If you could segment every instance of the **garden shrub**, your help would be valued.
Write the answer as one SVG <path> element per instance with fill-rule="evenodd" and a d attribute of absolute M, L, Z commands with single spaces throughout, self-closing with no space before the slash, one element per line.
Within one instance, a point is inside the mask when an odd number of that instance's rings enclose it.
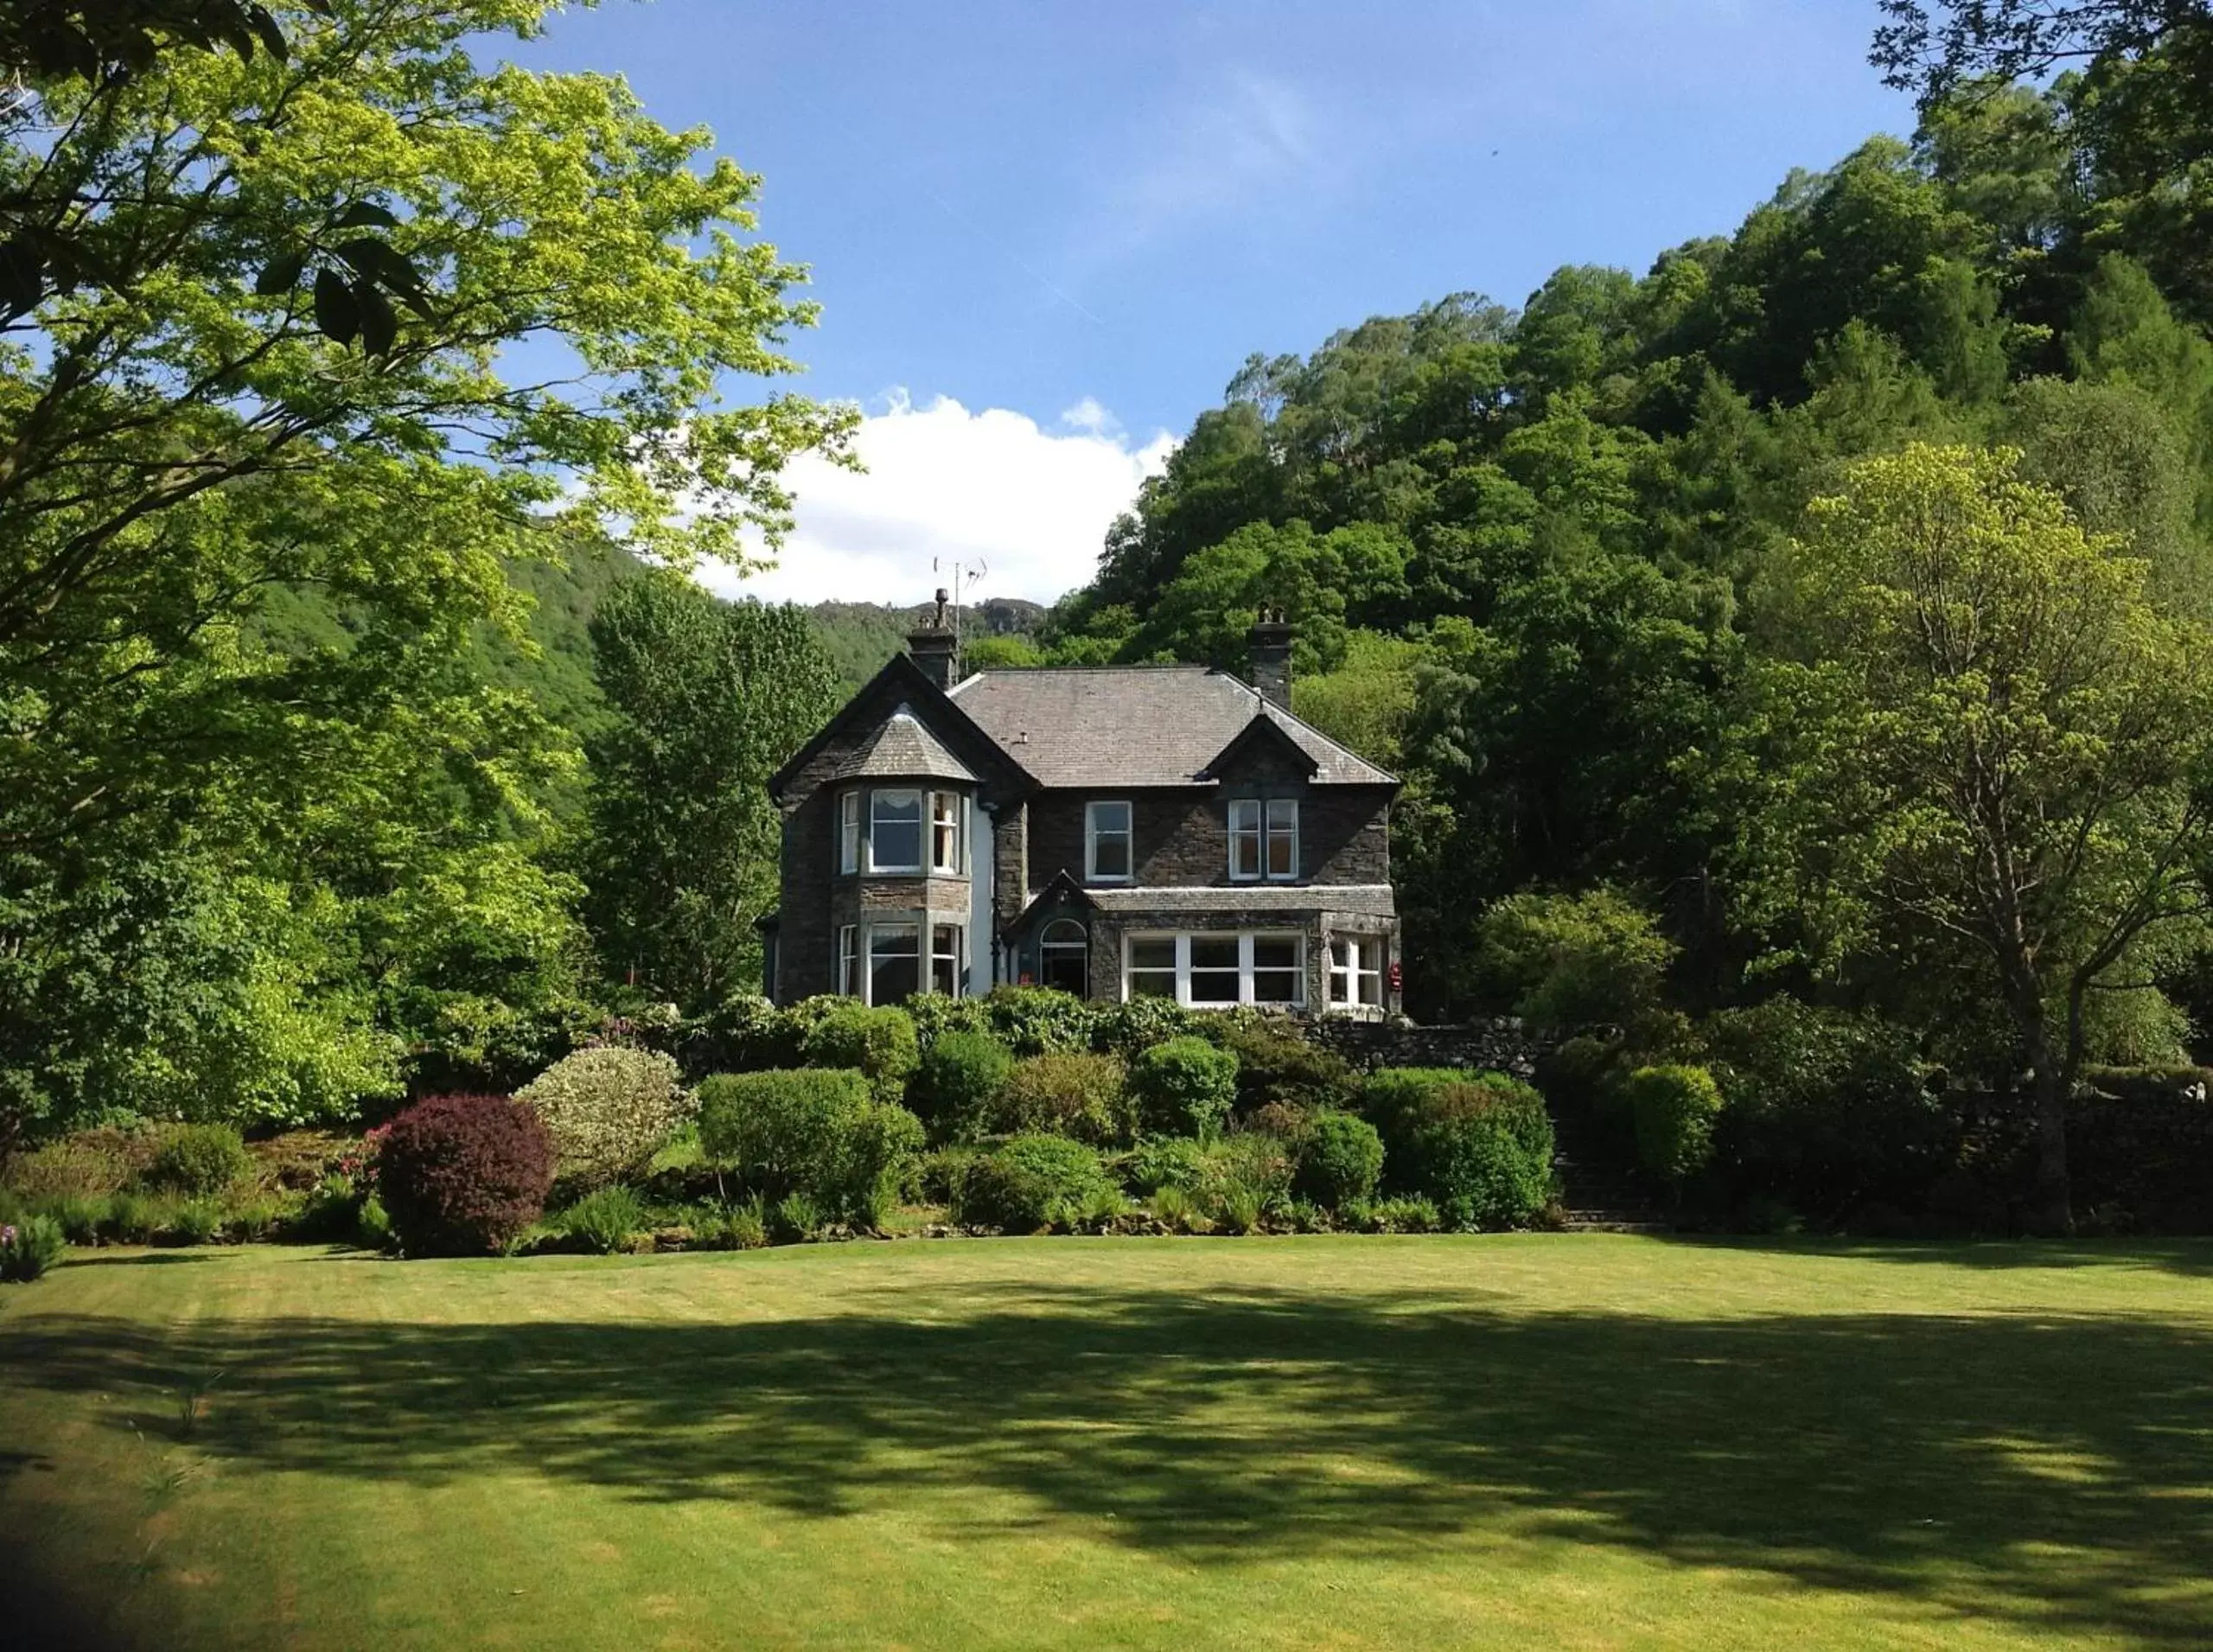
<path fill-rule="evenodd" d="M 1723 1109 L 1723 1099 L 1711 1073 L 1704 1067 L 1675 1064 L 1641 1067 L 1629 1075 L 1625 1091 L 1634 1124 L 1640 1162 L 1648 1171 L 1678 1187 L 1704 1167 L 1712 1155 L 1714 1126 Z"/>
<path fill-rule="evenodd" d="M 1149 1196 L 1165 1187 L 1193 1189 L 1207 1179 L 1209 1159 L 1202 1144 L 1189 1138 L 1154 1138 L 1141 1142 L 1122 1160 L 1122 1172 L 1126 1185 L 1138 1196 Z"/>
<path fill-rule="evenodd" d="M 917 1159 L 909 1183 L 918 1202 L 950 1206 L 956 1199 L 958 1183 L 970 1164 L 980 1155 L 981 1150 L 970 1145 L 946 1146 Z"/>
<path fill-rule="evenodd" d="M 1209 1030 L 1209 1040 L 1237 1056 L 1236 1107 L 1240 1115 L 1248 1117 L 1265 1106 L 1283 1105 L 1305 1113 L 1349 1106 L 1357 1087 L 1357 1075 L 1350 1063 L 1334 1051 L 1311 1040 L 1298 1022 L 1280 1014 L 1238 1011 L 1218 1017 Z"/>
<path fill-rule="evenodd" d="M 176 1209 L 170 1221 L 169 1231 L 185 1244 L 205 1245 L 216 1240 L 224 1232 L 225 1216 L 220 1205 L 209 1199 L 194 1199 L 184 1202 Z"/>
<path fill-rule="evenodd" d="M 1186 1185 L 1165 1183 L 1154 1190 L 1148 1200 L 1148 1210 L 1152 1219 L 1174 1233 L 1201 1231 L 1208 1227 L 1196 1195 Z"/>
<path fill-rule="evenodd" d="M 0 1282 L 25 1283 L 38 1279 L 61 1260 L 69 1243 L 60 1223 L 47 1215 L 30 1215 L 0 1228 Z"/>
<path fill-rule="evenodd" d="M 807 1242 L 817 1237 L 826 1223 L 821 1206 L 806 1192 L 796 1190 L 785 1195 L 768 1209 L 766 1228 L 775 1242 L 788 1244 Z"/>
<path fill-rule="evenodd" d="M 760 994 L 740 993 L 725 999 L 692 1024 L 686 1045 L 686 1061 L 691 1070 L 752 1071 L 794 1068 L 800 1064 L 800 1045 L 811 1020 L 803 1024 L 794 1009 L 781 1009 Z"/>
<path fill-rule="evenodd" d="M 1092 1049 L 1100 1012 L 1086 1001 L 1060 990 L 1033 986 L 998 986 L 980 1000 L 992 1032 L 1017 1056 L 1079 1053 Z"/>
<path fill-rule="evenodd" d="M 700 1243 L 707 1248 L 746 1250 L 764 1247 L 769 1241 L 766 1208 L 758 1197 L 745 1202 L 721 1207 L 710 1211 L 695 1229 Z"/>
<path fill-rule="evenodd" d="M 985 999 L 973 998 L 959 998 L 934 992 L 912 995 L 899 1006 L 914 1023 L 920 1047 L 925 1056 L 940 1038 L 949 1033 L 991 1035 L 991 1017 Z"/>
<path fill-rule="evenodd" d="M 554 1176 L 554 1151 L 551 1134 L 533 1110 L 505 1096 L 462 1094 L 431 1097 L 402 1112 L 387 1126 L 377 1156 L 377 1193 L 404 1252 L 414 1256 L 500 1253 L 541 1215 Z"/>
<path fill-rule="evenodd" d="M 1238 1056 L 1202 1038 L 1186 1034 L 1141 1051 L 1130 1066 L 1129 1088 L 1137 1107 L 1138 1126 L 1146 1133 L 1210 1139 L 1218 1133 L 1236 1098 Z"/>
<path fill-rule="evenodd" d="M 151 1132 L 106 1127 L 74 1132 L 10 1160 L 7 1167 L 8 1187 L 27 1199 L 52 1202 L 64 1198 L 102 1199 L 136 1184 L 150 1164 L 157 1141 Z"/>
<path fill-rule="evenodd" d="M 870 1007 L 847 999 L 822 1017 L 800 1041 L 802 1064 L 810 1068 L 856 1069 L 864 1075 L 879 1100 L 898 1100 L 919 1059 L 919 1045 L 913 1020 L 896 1006 Z"/>
<path fill-rule="evenodd" d="M 875 1100 L 868 1080 L 858 1070 L 807 1068 L 712 1076 L 699 1086 L 699 1132 L 703 1148 L 711 1158 L 733 1168 L 748 1189 L 774 1201 L 793 1193 L 803 1193 L 818 1206 L 823 1220 L 874 1226 L 894 1196 L 902 1173 L 923 1144 L 921 1121 L 902 1107 Z"/>
<path fill-rule="evenodd" d="M 1199 1030 L 1205 1023 L 1202 1013 L 1187 1009 L 1173 999 L 1155 995 L 1140 995 L 1117 1005 L 1093 1011 L 1092 1045 L 1102 1052 L 1119 1055 L 1126 1060 L 1154 1044 Z"/>
<path fill-rule="evenodd" d="M 1616 890 L 1602 886 L 1576 894 L 1523 892 L 1498 902 L 1480 922 L 1478 951 L 1493 992 L 1512 1002 L 1515 1012 L 1542 1030 L 1627 1024 L 1656 1004 L 1676 949 L 1661 931 L 1656 916 Z"/>
<path fill-rule="evenodd" d="M 181 1126 L 165 1134 L 156 1149 L 144 1177 L 149 1183 L 195 1198 L 220 1195 L 250 1170 L 252 1161 L 238 1130 L 219 1123 Z"/>
<path fill-rule="evenodd" d="M 681 1086 L 674 1059 L 658 1052 L 617 1045 L 578 1049 L 547 1068 L 514 1096 L 535 1110 L 551 1133 L 556 1150 L 558 1172 L 564 1182 L 585 1190 L 644 1173 L 655 1154 L 690 1115 L 692 1100 Z"/>
<path fill-rule="evenodd" d="M 1247 1189 L 1260 1200 L 1263 1214 L 1274 1215 L 1287 1207 L 1291 1198 L 1296 1164 L 1290 1146 L 1280 1139 L 1249 1132 L 1235 1132 L 1206 1147 L 1206 1172 L 1201 1186 L 1202 1194 L 1217 1198 L 1224 1189 Z"/>
<path fill-rule="evenodd" d="M 1296 1170 L 1293 1186 L 1300 1195 L 1324 1209 L 1336 1209 L 1350 1201 L 1368 1199 L 1376 1189 L 1384 1161 L 1384 1149 L 1380 1132 L 1365 1119 L 1348 1113 L 1330 1112 L 1316 1115 L 1294 1143 Z"/>
<path fill-rule="evenodd" d="M 1009 1233 L 1034 1233 L 1054 1226 L 1072 1227 L 1100 1200 L 1101 1188 L 1113 1191 L 1095 1151 L 1081 1143 L 1060 1135 L 1017 1136 L 972 1163 L 958 1183 L 951 1219 L 965 1227 L 997 1228 Z"/>
<path fill-rule="evenodd" d="M 994 1104 L 1016 1062 L 1005 1047 L 986 1033 L 953 1030 L 940 1032 L 924 1050 L 908 1088 L 912 1108 L 936 1139 L 969 1139 L 983 1132 L 993 1113 Z"/>
<path fill-rule="evenodd" d="M 1362 1089 L 1362 1110 L 1378 1128 L 1387 1146 L 1386 1166 L 1393 1191 L 1419 1195 L 1434 1201 L 1445 1223 L 1457 1229 L 1524 1226 L 1536 1217 L 1550 1199 L 1553 1145 L 1551 1124 L 1541 1097 L 1528 1085 L 1504 1075 L 1443 1068 L 1393 1068 L 1370 1075 Z"/>
<path fill-rule="evenodd" d="M 635 1191 L 628 1186 L 618 1183 L 598 1188 L 560 1213 L 554 1222 L 562 1235 L 599 1254 L 611 1254 L 628 1249 L 633 1237 L 648 1227 L 648 1214 Z"/>
<path fill-rule="evenodd" d="M 134 1192 L 118 1193 L 105 1202 L 105 1209 L 99 1220 L 100 1237 L 115 1242 L 136 1244 L 150 1243 L 161 1229 L 164 1209 L 152 1198 Z"/>
<path fill-rule="evenodd" d="M 1209 1214 L 1218 1225 L 1234 1234 L 1249 1234 L 1260 1229 L 1266 1212 L 1266 1198 L 1262 1190 L 1243 1181 L 1234 1180 L 1222 1183 L 1210 1190 Z"/>
<path fill-rule="evenodd" d="M 1029 1057 L 1016 1062 L 998 1091 L 990 1117 L 994 1131 L 1009 1133 L 1058 1133 L 1101 1146 L 1126 1139 L 1133 1132 L 1125 1068 L 1119 1057 L 1084 1053 L 1055 1053 Z"/>

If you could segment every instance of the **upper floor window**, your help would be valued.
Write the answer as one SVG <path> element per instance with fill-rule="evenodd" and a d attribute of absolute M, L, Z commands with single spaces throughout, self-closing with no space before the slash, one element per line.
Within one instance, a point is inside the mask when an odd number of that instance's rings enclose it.
<path fill-rule="evenodd" d="M 858 870 L 861 822 L 860 816 L 861 797 L 858 791 L 846 791 L 839 796 L 839 871 L 849 875 Z"/>
<path fill-rule="evenodd" d="M 1229 875 L 1234 880 L 1295 880 L 1298 875 L 1298 801 L 1293 799 L 1233 799 L 1228 805 Z"/>
<path fill-rule="evenodd" d="M 869 844 L 869 870 L 875 873 L 917 873 L 922 871 L 922 793 L 911 789 L 877 789 L 871 794 Z"/>
<path fill-rule="evenodd" d="M 1086 881 L 1106 882 L 1127 882 L 1132 877 L 1132 805 L 1126 801 L 1098 801 L 1086 805 Z"/>
<path fill-rule="evenodd" d="M 932 818 L 932 871 L 941 873 L 960 874 L 964 871 L 964 798 L 954 792 L 934 792 L 931 794 Z"/>

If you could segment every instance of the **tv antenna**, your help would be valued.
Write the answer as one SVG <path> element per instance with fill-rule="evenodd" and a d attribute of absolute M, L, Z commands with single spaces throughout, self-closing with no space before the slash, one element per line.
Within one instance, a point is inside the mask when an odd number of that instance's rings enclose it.
<path fill-rule="evenodd" d="M 981 583 L 988 572 L 988 565 L 981 558 L 965 562 L 959 559 L 933 558 L 933 573 L 943 572 L 941 563 L 949 559 L 952 597 L 953 627 L 957 645 L 962 633 L 963 590 Z"/>

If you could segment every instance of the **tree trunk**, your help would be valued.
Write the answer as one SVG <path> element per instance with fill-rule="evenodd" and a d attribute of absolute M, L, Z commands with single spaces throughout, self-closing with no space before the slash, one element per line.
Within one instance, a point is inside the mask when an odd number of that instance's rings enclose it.
<path fill-rule="evenodd" d="M 2073 1227 L 2066 1133 L 2066 1108 L 2070 1075 L 2062 1070 L 2062 1062 L 2039 1019 L 2027 1050 L 2032 1071 L 2037 1154 L 2036 1174 L 2029 1221 L 2031 1232 L 2056 1237 L 2072 1234 Z"/>

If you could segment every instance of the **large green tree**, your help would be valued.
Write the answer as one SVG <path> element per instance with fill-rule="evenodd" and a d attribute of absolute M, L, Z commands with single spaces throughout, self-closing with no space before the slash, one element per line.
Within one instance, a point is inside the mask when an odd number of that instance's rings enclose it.
<path fill-rule="evenodd" d="M 2121 540 L 2088 537 L 2057 494 L 2018 477 L 2015 453 L 1918 445 L 1853 465 L 1840 492 L 1817 500 L 1762 609 L 1776 651 L 1751 673 L 1738 896 L 1757 916 L 1801 923 L 1830 968 L 1872 954 L 1935 979 L 1961 972 L 2004 1011 L 2036 1103 L 2039 1221 L 2057 1230 L 2070 1222 L 2065 1113 L 2101 994 L 2150 992 L 2158 965 L 2203 941 L 2213 736 L 2213 686 L 2196 667 L 2213 645 L 2213 630 L 2162 611 L 2146 592 L 2147 565 Z"/>
<path fill-rule="evenodd" d="M 755 923 L 775 907 L 781 820 L 765 788 L 768 778 L 837 707 L 838 676 L 807 615 L 797 608 L 721 603 L 679 575 L 656 571 L 625 582 L 609 595 L 590 623 L 598 679 L 614 719 L 592 742 L 590 913 L 604 962 L 628 985 L 667 997 L 689 1011 L 711 1007 L 735 989 L 760 986 L 760 939 Z"/>
<path fill-rule="evenodd" d="M 142 1099 L 69 1080 L 126 1043 L 211 1106 L 237 1078 L 190 1071 L 189 1040 L 152 1015 L 77 1016 L 73 981 L 178 980 L 182 1018 L 201 1002 L 328 1014 L 373 1060 L 341 1087 L 396 1083 L 399 1057 L 461 1023 L 464 1046 L 525 1000 L 550 1004 L 546 970 L 575 951 L 569 886 L 541 865 L 547 795 L 573 744 L 476 667 L 487 628 L 521 639 L 523 611 L 507 571 L 606 524 L 671 564 L 707 552 L 743 559 L 747 529 L 780 530 L 788 510 L 779 469 L 795 450 L 840 448 L 848 416 L 785 394 L 724 399 L 737 383 L 787 371 L 781 341 L 812 313 L 791 291 L 800 273 L 753 235 L 756 179 L 650 118 L 617 79 L 532 72 L 478 54 L 544 26 L 552 0 L 335 0 L 271 8 L 287 51 L 163 51 L 139 68 L 31 69 L 18 118 L 0 132 L 0 201 L 45 204 L 47 243 L 70 252 L 0 328 L 0 1036 L 18 1113 Z M 271 594 L 307 595 L 340 623 L 277 637 L 261 620 Z M 193 928 L 195 968 L 155 969 L 181 923 Z M 216 919 L 250 877 L 259 926 Z M 86 926 L 86 910 L 143 914 L 129 925 Z M 292 936 L 282 968 L 251 934 Z"/>

